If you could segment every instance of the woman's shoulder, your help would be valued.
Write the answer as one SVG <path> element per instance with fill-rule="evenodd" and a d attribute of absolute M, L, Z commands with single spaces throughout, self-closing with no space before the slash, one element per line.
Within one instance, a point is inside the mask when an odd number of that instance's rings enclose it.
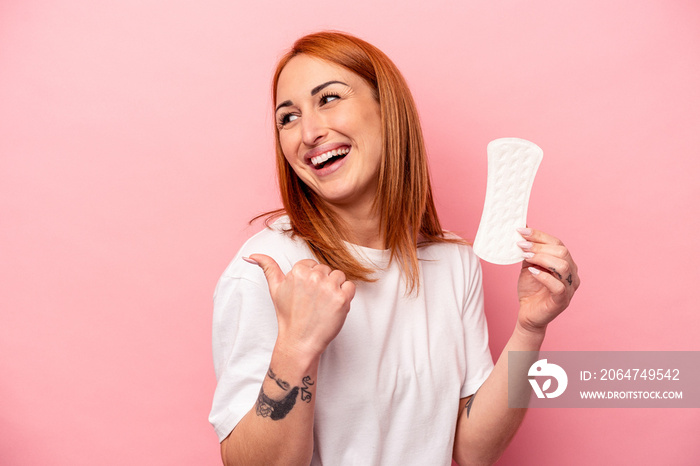
<path fill-rule="evenodd" d="M 439 260 L 451 263 L 458 265 L 462 268 L 468 268 L 479 267 L 479 260 L 475 254 L 471 243 L 459 235 L 451 231 L 443 230 L 443 238 L 447 241 L 432 242 L 420 248 L 419 249 L 419 257 L 424 259 Z"/>
<path fill-rule="evenodd" d="M 247 275 L 254 269 L 259 269 L 241 259 L 254 254 L 264 254 L 273 258 L 285 273 L 290 269 L 293 264 L 302 259 L 313 257 L 312 253 L 304 241 L 292 235 L 291 228 L 288 217 L 282 216 L 267 225 L 261 230 L 249 238 L 240 248 L 224 272 L 223 276 L 235 277 Z"/>
<path fill-rule="evenodd" d="M 458 253 L 464 255 L 469 255 L 473 254 L 472 242 L 465 239 L 457 233 L 447 230 L 443 230 L 442 235 L 442 241 L 435 241 L 423 243 L 423 247 L 429 247 L 441 251 L 449 253 Z"/>
<path fill-rule="evenodd" d="M 258 250 L 257 252 L 266 254 L 266 251 L 273 251 L 280 248 L 284 249 L 294 245 L 298 240 L 292 236 L 290 223 L 288 217 L 282 216 L 271 222 L 262 229 L 248 239 L 240 248 L 239 253 L 245 252 L 249 250 Z M 252 251 L 251 254 L 256 252 Z"/>
<path fill-rule="evenodd" d="M 424 248 L 419 248 L 419 256 L 423 273 L 426 280 L 432 283 L 438 282 L 451 284 L 455 290 L 460 290 L 469 293 L 480 288 L 482 272 L 480 261 L 475 254 L 471 245 L 458 235 L 451 232 L 445 232 L 445 237 L 448 241 L 434 242 Z M 466 294 L 462 302 L 466 302 Z"/>

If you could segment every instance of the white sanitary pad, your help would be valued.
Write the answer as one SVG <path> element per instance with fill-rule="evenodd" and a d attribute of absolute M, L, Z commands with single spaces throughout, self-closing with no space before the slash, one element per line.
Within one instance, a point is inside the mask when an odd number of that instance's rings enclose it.
<path fill-rule="evenodd" d="M 529 197 L 536 173 L 543 156 L 542 149 L 530 141 L 516 138 L 502 138 L 490 142 L 487 147 L 488 165 L 487 187 L 484 208 L 473 246 L 475 254 L 485 261 L 502 265 L 512 264 L 522 261 L 523 251 L 515 244 L 523 239 L 515 229 L 525 227 Z"/>

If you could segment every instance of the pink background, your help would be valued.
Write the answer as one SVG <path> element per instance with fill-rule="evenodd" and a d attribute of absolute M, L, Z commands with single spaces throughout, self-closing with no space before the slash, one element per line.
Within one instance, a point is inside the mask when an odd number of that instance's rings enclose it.
<path fill-rule="evenodd" d="M 210 351 L 211 299 L 216 280 L 243 240 L 261 227 L 245 225 L 254 214 L 278 206 L 273 166 L 269 81 L 277 57 L 301 34 L 327 28 L 350 31 L 382 48 L 401 67 L 414 92 L 424 124 L 438 205 L 445 227 L 474 238 L 485 193 L 487 142 L 498 137 L 517 136 L 537 142 L 546 152 L 531 197 L 529 224 L 562 237 L 580 265 L 583 284 L 570 309 L 550 328 L 545 350 L 698 350 L 699 217 L 700 131 L 700 9 L 696 1 L 607 1 L 397 2 L 261 2 L 133 0 L 119 2 L 4 0 L 0 5 L 0 458 L 2 465 L 218 465 L 218 442 L 206 419 L 215 384 Z M 500 465 L 697 464 L 700 458 L 698 409 L 532 409 Z M 483 265 L 493 353 L 498 356 L 515 322 L 515 267 Z"/>

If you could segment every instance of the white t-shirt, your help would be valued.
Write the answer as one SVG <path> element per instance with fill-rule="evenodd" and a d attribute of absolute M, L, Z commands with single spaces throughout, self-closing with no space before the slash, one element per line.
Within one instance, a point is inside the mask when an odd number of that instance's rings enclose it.
<path fill-rule="evenodd" d="M 377 267 L 376 283 L 359 282 L 344 326 L 321 357 L 316 386 L 313 465 L 450 465 L 460 398 L 473 394 L 485 380 L 493 367 L 484 312 L 480 265 L 470 246 L 442 243 L 419 248 L 420 270 L 419 295 L 406 296 L 405 284 L 396 261 L 388 265 L 389 251 L 352 246 L 360 259 Z M 214 297 L 213 344 L 214 363 L 218 382 L 209 419 L 221 442 L 253 406 L 268 368 L 277 334 L 276 316 L 264 275 L 258 266 L 244 262 L 241 257 L 256 253 L 267 254 L 275 259 L 285 274 L 300 260 L 314 257 L 306 244 L 281 231 L 289 224 L 284 216 L 245 243 L 219 280 Z"/>

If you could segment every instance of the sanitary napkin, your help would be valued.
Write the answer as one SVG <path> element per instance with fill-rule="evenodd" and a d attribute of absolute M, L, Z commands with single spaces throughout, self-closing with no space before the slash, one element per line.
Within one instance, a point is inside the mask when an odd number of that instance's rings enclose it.
<path fill-rule="evenodd" d="M 486 261 L 501 265 L 513 264 L 523 260 L 523 251 L 515 244 L 523 239 L 515 229 L 526 227 L 527 209 L 531 190 L 538 167 L 543 157 L 542 149 L 530 141 L 517 138 L 502 138 L 490 142 L 487 147 L 488 165 L 487 187 L 484 207 L 479 227 L 474 242 L 473 249 L 477 256 Z"/>

